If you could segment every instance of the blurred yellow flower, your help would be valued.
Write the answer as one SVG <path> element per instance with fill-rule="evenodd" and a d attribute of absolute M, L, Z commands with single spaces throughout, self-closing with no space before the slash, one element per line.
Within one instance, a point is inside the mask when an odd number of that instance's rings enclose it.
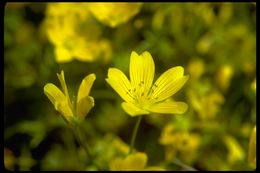
<path fill-rule="evenodd" d="M 251 85 L 251 89 L 255 92 L 256 92 L 256 78 L 255 78 L 252 83 Z"/>
<path fill-rule="evenodd" d="M 172 124 L 167 124 L 164 128 L 161 135 L 159 139 L 159 143 L 165 146 L 165 159 L 169 161 L 176 157 L 178 153 L 180 157 L 187 162 L 189 162 L 193 160 L 196 154 L 196 150 L 198 149 L 200 142 L 200 136 L 196 133 L 190 133 L 186 131 L 181 131 L 176 128 L 177 127 Z M 186 156 L 188 155 L 189 157 Z"/>
<path fill-rule="evenodd" d="M 93 153 L 98 157 L 95 157 L 96 162 L 100 164 L 101 165 L 106 165 L 112 160 L 120 156 L 125 156 L 127 155 L 129 151 L 129 147 L 127 143 L 126 143 L 115 134 L 113 133 L 108 133 L 103 136 L 103 137 L 96 140 L 95 145 L 96 150 L 93 151 Z"/>
<path fill-rule="evenodd" d="M 237 140 L 232 136 L 228 135 L 225 135 L 223 139 L 225 144 L 226 144 L 228 151 L 228 161 L 229 163 L 233 163 L 240 160 L 243 160 L 245 156 L 245 154 L 241 146 Z"/>
<path fill-rule="evenodd" d="M 46 11 L 46 15 L 53 17 L 63 17 L 71 15 L 77 16 L 76 17 L 81 20 L 85 20 L 88 16 L 89 14 L 88 7 L 88 3 L 78 3 L 64 2 L 60 3 L 62 2 L 55 3 L 57 2 L 53 3 L 48 3 L 47 6 Z"/>
<path fill-rule="evenodd" d="M 198 93 L 197 91 L 193 90 L 189 90 L 188 92 L 188 96 L 191 104 L 193 108 L 198 114 L 199 118 L 203 120 L 208 120 L 214 118 L 216 115 L 220 110 L 220 106 L 224 103 L 225 99 L 223 95 L 219 92 L 216 90 L 211 90 L 205 91 L 202 93 Z"/>
<path fill-rule="evenodd" d="M 154 166 L 152 167 L 146 167 L 147 163 L 147 155 L 144 153 L 139 152 L 129 155 L 124 159 L 120 159 L 118 158 L 111 161 L 109 165 L 110 169 L 110 170 L 115 171 L 121 171 L 119 170 L 126 171 L 136 171 L 141 170 L 145 171 L 152 170 L 156 171 L 164 170 L 163 168 Z"/>
<path fill-rule="evenodd" d="M 200 78 L 200 77 L 204 72 L 204 62 L 200 59 L 196 59 L 194 60 L 193 60 L 188 64 L 187 69 L 188 73 L 191 75 L 191 79 L 196 79 Z"/>
<path fill-rule="evenodd" d="M 49 3 L 47 7 L 46 13 L 45 26 L 47 36 L 49 40 L 54 46 L 55 59 L 59 63 L 64 63 L 69 62 L 75 59 L 86 62 L 91 62 L 99 58 L 99 57 L 103 57 L 105 62 L 110 59 L 111 53 L 111 46 L 109 41 L 105 39 L 100 39 L 101 31 L 98 26 L 91 23 L 87 3 L 83 3 L 79 4 L 75 3 Z"/>
<path fill-rule="evenodd" d="M 254 169 L 256 168 L 256 126 L 255 126 L 252 131 L 251 134 L 249 143 L 248 158 L 249 165 Z"/>
<path fill-rule="evenodd" d="M 121 24 L 126 22 L 135 15 L 139 12 L 142 5 L 142 3 L 109 3 L 105 2 L 107 3 L 89 3 L 89 9 L 92 14 L 102 23 L 111 27 L 115 27 Z"/>
<path fill-rule="evenodd" d="M 129 146 L 125 143 L 119 138 L 115 138 L 112 142 L 112 144 L 118 151 L 122 153 L 127 154 L 129 150 Z"/>
<path fill-rule="evenodd" d="M 78 92 L 76 105 L 76 109 L 74 109 L 74 108 L 70 100 L 70 99 L 65 79 L 63 70 L 62 69 L 61 74 L 57 74 L 58 77 L 62 88 L 62 91 L 52 83 L 49 83 L 44 86 L 44 92 L 46 96 L 47 96 L 54 106 L 57 111 L 61 114 L 66 121 L 66 122 L 71 123 L 78 120 L 82 121 L 90 110 L 94 105 L 94 101 L 93 97 L 89 96 L 89 93 L 95 79 L 95 74 L 91 74 L 85 77 L 82 81 L 79 87 Z"/>
<path fill-rule="evenodd" d="M 130 65 L 129 69 L 130 73 L 130 82 L 123 72 L 116 68 L 109 68 L 108 73 L 108 77 L 106 80 L 117 93 L 126 101 L 122 103 L 122 107 L 126 113 L 127 113 L 131 116 L 138 116 L 146 114 L 154 113 L 173 114 L 180 114 L 184 113 L 187 109 L 187 104 L 183 102 L 177 102 L 169 100 L 170 97 L 178 91 L 185 84 L 189 77 L 183 75 L 184 71 L 183 67 L 179 66 L 171 68 L 161 75 L 153 85 L 153 80 L 155 71 L 155 67 L 153 59 L 150 53 L 146 51 L 139 55 L 133 51 L 130 58 Z"/>
<path fill-rule="evenodd" d="M 216 74 L 215 79 L 217 84 L 221 89 L 225 91 L 229 87 L 231 78 L 232 78 L 234 71 L 232 66 L 227 64 L 223 65 L 218 69 L 218 70 Z"/>

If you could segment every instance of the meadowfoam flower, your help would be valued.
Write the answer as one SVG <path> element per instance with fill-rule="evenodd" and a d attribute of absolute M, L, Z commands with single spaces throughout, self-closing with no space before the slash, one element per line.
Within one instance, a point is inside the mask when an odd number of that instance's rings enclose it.
<path fill-rule="evenodd" d="M 159 143 L 165 147 L 165 160 L 170 161 L 177 157 L 186 162 L 186 163 L 190 163 L 196 159 L 197 153 L 198 150 L 201 142 L 201 138 L 199 134 L 197 133 L 179 129 L 178 127 L 173 124 L 169 123 L 163 129 L 161 135 L 159 139 Z M 189 157 L 186 156 L 189 155 Z"/>
<path fill-rule="evenodd" d="M 184 71 L 183 67 L 179 66 L 171 68 L 165 72 L 158 78 L 153 85 L 153 80 L 155 71 L 155 67 L 153 59 L 150 53 L 146 51 L 139 55 L 133 51 L 130 58 L 130 82 L 123 72 L 116 68 L 109 68 L 108 73 L 108 77 L 106 80 L 117 93 L 126 101 L 122 103 L 122 107 L 126 113 L 127 113 L 131 116 L 135 116 L 153 113 L 172 114 L 180 114 L 184 113 L 187 109 L 187 104 L 183 102 L 177 102 L 173 101 L 169 98 L 179 90 L 181 89 L 184 84 L 185 84 L 189 77 L 183 75 Z"/>
<path fill-rule="evenodd" d="M 47 96 L 54 106 L 56 110 L 60 113 L 67 122 L 70 123 L 74 122 L 76 120 L 83 120 L 87 114 L 94 105 L 94 101 L 93 97 L 89 96 L 89 93 L 95 79 L 95 74 L 91 74 L 85 77 L 82 81 L 79 87 L 78 92 L 76 106 L 76 108 L 74 108 L 70 100 L 70 99 L 63 71 L 61 71 L 61 74 L 57 74 L 59 80 L 61 84 L 62 90 L 62 92 L 57 86 L 53 85 L 55 84 L 49 83 L 44 86 L 44 92 L 46 96 Z"/>
<path fill-rule="evenodd" d="M 93 25 L 90 13 L 88 9 L 88 3 L 48 3 L 46 10 L 43 28 L 49 41 L 54 47 L 55 61 L 59 63 L 67 63 L 76 60 L 84 62 L 92 62 L 102 58 L 103 61 L 106 62 L 110 59 L 112 50 L 110 42 L 108 40 L 101 37 L 102 33 L 101 28 L 97 25 Z"/>
<path fill-rule="evenodd" d="M 88 5 L 90 12 L 94 15 L 96 19 L 102 23 L 111 27 L 114 28 L 121 24 L 126 22 L 132 18 L 140 11 L 142 4 L 143 3 L 122 3 L 124 2 L 116 3 L 107 3 L 109 2 L 102 3 L 98 2 L 100 3 L 89 3 Z"/>
<path fill-rule="evenodd" d="M 146 154 L 141 152 L 138 152 L 133 154 L 127 156 L 127 157 L 123 159 L 117 158 L 111 161 L 109 165 L 110 169 L 110 170 L 115 171 L 121 171 L 119 170 L 126 171 L 134 171 L 138 170 L 149 171 L 149 170 L 154 171 L 162 171 L 166 169 L 157 166 L 147 167 L 147 162 L 148 158 Z"/>

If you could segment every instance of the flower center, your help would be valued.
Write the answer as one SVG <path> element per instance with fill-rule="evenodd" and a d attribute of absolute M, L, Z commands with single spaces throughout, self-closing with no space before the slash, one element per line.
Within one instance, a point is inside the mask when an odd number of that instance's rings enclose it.
<path fill-rule="evenodd" d="M 158 86 L 155 84 L 149 88 L 145 87 L 144 81 L 142 81 L 135 86 L 132 83 L 132 88 L 128 90 L 127 94 L 135 101 L 135 106 L 136 104 L 139 108 L 144 109 L 154 103 L 155 103 L 158 98 L 153 98 L 152 95 L 154 92 L 154 91 Z"/>

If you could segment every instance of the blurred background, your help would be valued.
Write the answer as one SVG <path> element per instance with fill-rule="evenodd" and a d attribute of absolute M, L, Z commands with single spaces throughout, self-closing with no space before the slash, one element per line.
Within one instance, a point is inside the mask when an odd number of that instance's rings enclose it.
<path fill-rule="evenodd" d="M 171 67 L 178 66 L 183 66 L 190 78 L 181 90 L 173 96 L 173 99 L 186 102 L 189 106 L 188 111 L 182 115 L 162 115 L 156 114 L 146 115 L 141 122 L 136 142 L 136 150 L 147 153 L 148 159 L 148 165 L 158 165 L 167 170 L 185 170 L 186 168 L 178 165 L 177 160 L 198 170 L 250 170 L 255 168 L 255 161 L 249 158 L 249 144 L 251 133 L 256 124 L 256 3 L 250 3 L 86 3 L 6 3 L 4 15 L 4 160 L 5 168 L 9 170 L 90 170 L 94 168 L 86 164 L 87 158 L 83 150 L 78 144 L 71 131 L 43 92 L 44 85 L 50 82 L 60 87 L 56 73 L 64 72 L 71 99 L 75 98 L 81 80 L 90 73 L 96 73 L 96 78 L 90 94 L 95 100 L 95 106 L 86 117 L 82 126 L 82 131 L 86 138 L 91 151 L 99 164 L 106 168 L 109 162 L 123 153 L 129 144 L 136 119 L 126 114 L 121 107 L 122 100 L 112 88 L 105 81 L 109 67 L 115 67 L 121 69 L 125 74 L 129 74 L 129 60 L 131 52 L 136 51 L 139 55 L 144 51 L 149 51 L 154 58 L 156 71 L 155 78 Z M 255 159 L 255 149 L 253 153 Z"/>

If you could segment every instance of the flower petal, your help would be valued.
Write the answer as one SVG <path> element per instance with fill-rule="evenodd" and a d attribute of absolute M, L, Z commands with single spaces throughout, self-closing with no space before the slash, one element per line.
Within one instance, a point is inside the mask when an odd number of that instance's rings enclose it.
<path fill-rule="evenodd" d="M 147 163 L 147 155 L 143 153 L 139 152 L 137 153 L 135 153 L 130 155 L 125 158 L 123 166 L 124 170 L 143 170 L 145 167 Z"/>
<path fill-rule="evenodd" d="M 153 86 L 151 90 L 151 99 L 155 99 L 158 102 L 166 99 L 170 97 L 174 94 L 185 84 L 189 77 L 190 76 L 183 76 L 184 71 L 183 67 L 179 66 L 178 66 L 170 69 L 163 73 L 157 80 Z"/>
<path fill-rule="evenodd" d="M 57 73 L 58 78 L 62 87 L 63 92 L 64 92 L 67 99 L 69 105 L 72 110 L 72 105 L 70 99 L 67 87 L 65 80 L 64 73 L 63 69 L 61 72 L 61 74 L 59 74 Z"/>
<path fill-rule="evenodd" d="M 120 69 L 113 68 L 109 68 L 108 73 L 108 78 L 106 78 L 106 80 L 110 85 L 125 101 L 130 102 L 134 101 L 134 100 L 130 92 L 131 90 L 131 85 L 129 81 L 122 71 L 118 70 Z"/>
<path fill-rule="evenodd" d="M 56 110 L 57 101 L 58 102 L 64 102 L 62 101 L 66 100 L 66 98 L 64 94 L 62 93 L 60 89 L 53 84 L 51 83 L 49 83 L 45 85 L 44 88 L 44 92 L 46 96 L 47 96 L 54 106 Z"/>
<path fill-rule="evenodd" d="M 77 102 L 77 115 L 82 121 L 91 109 L 93 106 L 94 108 L 94 98 L 90 96 L 86 96 L 88 97 L 84 97 Z"/>
<path fill-rule="evenodd" d="M 93 97 L 90 97 L 89 94 L 91 88 L 96 78 L 95 74 L 93 73 L 85 77 L 82 81 L 79 88 L 77 98 L 77 107 L 76 109 L 77 115 L 80 119 L 84 119 L 87 114 L 94 105 L 94 101 Z"/>
<path fill-rule="evenodd" d="M 137 107 L 132 103 L 127 102 L 123 102 L 121 105 L 125 112 L 130 115 L 132 116 L 136 116 L 141 115 L 148 114 L 151 113 L 147 111 L 139 108 Z"/>
<path fill-rule="evenodd" d="M 137 92 L 137 94 L 139 97 L 145 95 L 145 96 L 148 94 L 149 90 L 152 85 L 155 71 L 155 67 L 153 59 L 150 53 L 146 51 L 141 54 L 140 56 L 135 52 L 134 51 L 131 53 L 130 62 L 130 70 L 129 68 L 130 73 L 131 85 L 132 83 L 133 90 Z"/>
<path fill-rule="evenodd" d="M 72 117 L 73 117 L 73 113 L 67 101 L 67 100 L 66 96 L 62 93 L 60 89 L 57 88 L 54 84 L 50 83 L 49 83 L 44 86 L 44 92 L 46 96 L 47 96 L 54 106 L 56 110 L 60 112 L 65 118 L 66 120 L 70 122 Z"/>
<path fill-rule="evenodd" d="M 172 114 L 182 114 L 186 111 L 188 107 L 186 103 L 182 102 L 166 101 L 163 102 L 155 103 L 151 105 L 148 109 L 150 111 L 155 113 Z"/>
<path fill-rule="evenodd" d="M 88 96 L 91 88 L 96 78 L 95 74 L 93 73 L 91 74 L 90 74 L 83 79 L 80 85 L 78 92 L 77 99 L 77 103 L 82 99 Z"/>
<path fill-rule="evenodd" d="M 109 164 L 110 170 L 113 171 L 117 171 L 124 170 L 123 167 L 123 159 L 114 159 L 116 160 L 112 160 Z"/>
<path fill-rule="evenodd" d="M 55 60 L 59 63 L 65 63 L 69 62 L 73 60 L 73 58 L 70 52 L 62 46 L 56 46 L 55 49 Z"/>
<path fill-rule="evenodd" d="M 59 74 L 57 73 L 58 78 L 62 87 L 62 89 L 65 94 L 66 97 L 68 94 L 68 90 L 66 84 L 64 75 L 64 71 L 62 69 L 61 74 Z"/>

